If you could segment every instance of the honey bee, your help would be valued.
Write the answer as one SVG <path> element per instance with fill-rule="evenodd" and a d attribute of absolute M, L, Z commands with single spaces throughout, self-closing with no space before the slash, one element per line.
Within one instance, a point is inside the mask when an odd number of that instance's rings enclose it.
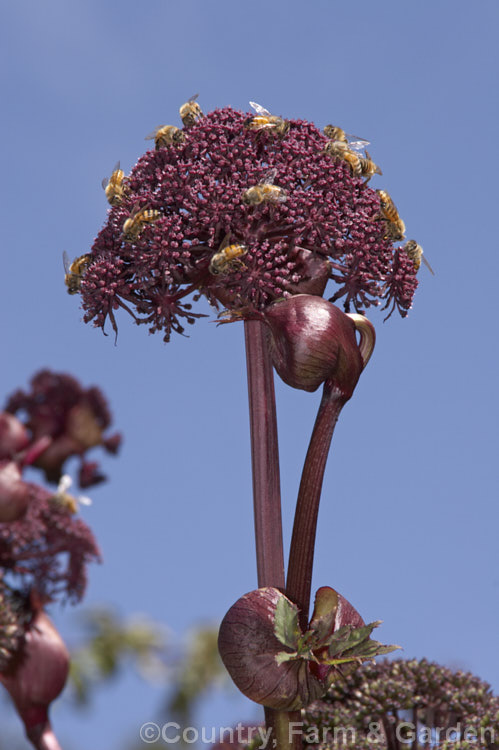
<path fill-rule="evenodd" d="M 106 197 L 111 206 L 119 205 L 122 201 L 126 189 L 124 172 L 120 168 L 120 162 L 118 161 L 113 169 L 111 176 L 102 180 L 102 186 L 105 191 Z"/>
<path fill-rule="evenodd" d="M 285 190 L 273 184 L 277 171 L 276 169 L 271 169 L 264 177 L 260 183 L 245 190 L 242 194 L 242 201 L 248 205 L 254 206 L 266 202 L 275 203 L 287 201 L 287 195 Z"/>
<path fill-rule="evenodd" d="M 273 115 L 260 105 L 250 101 L 250 106 L 254 109 L 257 114 L 250 117 L 245 120 L 244 125 L 246 129 L 258 132 L 263 130 L 267 130 L 281 137 L 285 136 L 289 130 L 290 126 L 289 122 L 278 116 Z"/>
<path fill-rule="evenodd" d="M 366 184 L 374 174 L 382 175 L 382 172 L 379 166 L 378 166 L 372 161 L 370 155 L 366 150 L 366 157 L 360 157 L 361 175 L 367 178 L 366 180 Z"/>
<path fill-rule="evenodd" d="M 219 249 L 212 257 L 209 266 L 209 272 L 213 275 L 223 274 L 236 269 L 244 265 L 240 259 L 248 252 L 247 246 L 240 244 L 229 244 L 229 234 L 227 234 L 221 244 Z"/>
<path fill-rule="evenodd" d="M 359 151 L 363 150 L 370 142 L 354 135 L 348 134 L 341 128 L 331 125 L 327 125 L 324 129 L 324 133 L 330 140 L 335 142 L 344 143 L 350 150 Z"/>
<path fill-rule="evenodd" d="M 377 189 L 376 191 L 380 199 L 380 208 L 381 216 L 387 221 L 387 237 L 393 241 L 396 241 L 404 239 L 405 233 L 405 225 L 403 221 L 399 216 L 398 212 L 390 196 L 386 191 Z"/>
<path fill-rule="evenodd" d="M 342 158 L 344 153 L 348 151 L 348 147 L 346 143 L 338 140 L 329 140 L 326 144 L 324 148 L 323 152 L 333 157 Z"/>
<path fill-rule="evenodd" d="M 414 240 L 408 240 L 403 247 L 403 248 L 413 263 L 416 271 L 418 271 L 421 265 L 421 260 L 425 264 L 429 271 L 434 275 L 434 271 L 424 255 L 422 247 Z"/>
<path fill-rule="evenodd" d="M 185 134 L 178 127 L 170 125 L 158 126 L 153 132 L 146 136 L 145 140 L 155 140 L 155 146 L 156 150 L 171 145 L 181 145 L 185 140 Z"/>
<path fill-rule="evenodd" d="M 67 492 L 72 483 L 72 479 L 69 475 L 65 474 L 61 476 L 56 493 L 50 498 L 51 501 L 66 509 L 73 514 L 77 514 L 80 505 L 91 505 L 92 501 L 90 498 L 83 496 L 76 498 Z"/>
<path fill-rule="evenodd" d="M 70 262 L 69 258 L 65 250 L 63 253 L 63 261 L 65 272 L 65 283 L 67 287 L 68 294 L 76 294 L 80 291 L 82 279 L 86 270 L 92 262 L 92 254 L 87 254 L 83 255 Z"/>
<path fill-rule="evenodd" d="M 195 100 L 198 98 L 199 94 L 195 94 L 185 103 L 180 107 L 179 111 L 184 127 L 190 127 L 195 124 L 197 120 L 201 118 L 203 115 L 202 111 L 199 105 Z"/>
<path fill-rule="evenodd" d="M 147 208 L 147 207 L 140 208 L 135 204 L 130 215 L 125 221 L 123 225 L 123 232 L 122 236 L 125 242 L 132 242 L 136 240 L 141 232 L 145 225 L 154 222 L 162 216 L 161 212 L 157 210 Z"/>
<path fill-rule="evenodd" d="M 338 158 L 348 163 L 354 175 L 361 176 L 362 172 L 362 166 L 361 157 L 347 147 L 346 143 L 338 140 L 330 140 L 326 145 L 323 152 L 334 158 Z"/>

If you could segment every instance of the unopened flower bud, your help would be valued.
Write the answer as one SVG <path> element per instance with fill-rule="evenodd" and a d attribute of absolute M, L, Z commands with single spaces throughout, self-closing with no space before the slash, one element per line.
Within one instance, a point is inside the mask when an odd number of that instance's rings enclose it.
<path fill-rule="evenodd" d="M 13 461 L 0 461 L 0 522 L 11 522 L 20 519 L 24 514 L 28 505 L 30 494 L 30 488 L 28 484 L 22 480 L 19 466 Z"/>
<path fill-rule="evenodd" d="M 24 449 L 29 443 L 29 436 L 27 431 L 23 424 L 13 415 L 7 412 L 0 412 L 0 460 L 12 457 Z"/>
<path fill-rule="evenodd" d="M 316 604 L 310 626 L 314 631 L 312 638 L 310 632 L 303 634 L 298 626 L 298 609 L 280 590 L 267 586 L 242 596 L 229 610 L 221 623 L 218 645 L 222 659 L 234 682 L 241 692 L 255 702 L 277 710 L 293 711 L 305 706 L 325 694 L 329 686 L 331 673 L 339 668 L 321 663 L 319 657 L 333 632 L 345 626 L 356 628 L 363 626 L 363 620 L 355 609 L 339 594 L 332 589 L 324 587 L 317 592 L 318 598 L 323 602 L 323 606 Z M 308 651 L 305 655 L 302 647 L 306 642 Z"/>
<path fill-rule="evenodd" d="M 314 391 L 326 380 L 348 399 L 352 394 L 359 377 L 374 348 L 375 336 L 374 328 L 363 316 L 346 314 L 325 299 L 316 296 L 301 294 L 274 303 L 265 310 L 263 317 L 269 328 L 269 340 L 273 364 L 281 378 L 290 386 L 308 391 Z M 357 330 L 362 337 L 359 345 L 356 339 Z"/>
<path fill-rule="evenodd" d="M 51 702 L 57 698 L 64 688 L 67 679 L 69 667 L 69 653 L 60 635 L 43 609 L 39 608 L 28 626 L 20 652 L 13 665 L 6 673 L 0 674 L 0 679 L 10 694 L 21 718 L 25 725 L 28 736 L 34 732 L 50 731 L 50 725 L 48 721 L 48 710 Z"/>

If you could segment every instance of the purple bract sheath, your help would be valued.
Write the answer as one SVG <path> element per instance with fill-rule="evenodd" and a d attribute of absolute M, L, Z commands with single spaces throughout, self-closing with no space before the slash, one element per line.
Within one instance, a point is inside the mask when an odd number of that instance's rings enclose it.
<path fill-rule="evenodd" d="M 122 201 L 110 208 L 107 223 L 99 234 L 86 261 L 80 287 L 86 319 L 103 328 L 108 316 L 115 328 L 114 312 L 121 306 L 131 313 L 137 323 L 148 325 L 151 332 L 162 331 L 168 341 L 172 330 L 180 333 L 201 314 L 192 311 L 191 299 L 203 295 L 212 303 L 222 302 L 229 310 L 261 310 L 277 299 L 300 293 L 323 295 L 328 279 L 338 285 L 330 300 L 343 300 L 345 309 L 360 312 L 380 302 L 406 316 L 417 286 L 415 266 L 406 253 L 387 237 L 386 223 L 380 212 L 380 197 L 342 161 L 323 152 L 328 139 L 310 122 L 291 119 L 287 133 L 249 129 L 246 115 L 229 107 L 211 112 L 186 129 L 184 140 L 149 151 L 142 157 L 125 180 Z M 263 199 L 258 203 L 258 186 L 264 184 Z"/>

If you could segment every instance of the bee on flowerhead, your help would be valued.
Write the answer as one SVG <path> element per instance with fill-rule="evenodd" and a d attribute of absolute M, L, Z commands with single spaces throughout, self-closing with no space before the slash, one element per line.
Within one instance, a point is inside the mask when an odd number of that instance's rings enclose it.
<path fill-rule="evenodd" d="M 370 142 L 357 136 L 346 133 L 342 128 L 331 125 L 326 125 L 323 132 L 331 141 L 345 144 L 348 149 L 355 151 L 363 151 L 370 143 Z"/>
<path fill-rule="evenodd" d="M 200 94 L 196 94 L 189 98 L 187 102 L 182 105 L 179 110 L 179 113 L 183 123 L 184 127 L 188 128 L 195 124 L 203 115 L 203 113 L 199 105 L 196 100 Z"/>
<path fill-rule="evenodd" d="M 178 146 L 183 144 L 185 140 L 185 135 L 181 129 L 175 126 L 169 125 L 157 127 L 153 132 L 146 136 L 145 140 L 155 140 L 155 146 L 156 150 L 173 145 Z"/>
<path fill-rule="evenodd" d="M 224 238 L 219 249 L 211 258 L 209 266 L 209 272 L 213 275 L 225 274 L 230 272 L 239 268 L 244 268 L 244 264 L 241 259 L 247 253 L 248 249 L 245 245 L 236 243 L 230 244 L 230 233 L 227 233 Z"/>
<path fill-rule="evenodd" d="M 76 514 L 78 512 L 80 504 L 88 506 L 92 504 L 92 500 L 88 497 L 82 496 L 75 497 L 67 492 L 72 483 L 72 479 L 69 475 L 65 474 L 61 476 L 56 493 L 49 499 L 59 506 L 67 510 L 72 514 Z"/>
<path fill-rule="evenodd" d="M 285 202 L 287 199 L 286 191 L 282 188 L 275 185 L 274 180 L 277 173 L 277 169 L 272 169 L 265 174 L 262 181 L 256 185 L 249 188 L 243 191 L 241 198 L 244 203 L 252 206 L 259 205 L 263 203 L 274 203 Z"/>
<path fill-rule="evenodd" d="M 386 237 L 393 241 L 398 241 L 404 239 L 405 233 L 405 224 L 399 215 L 396 207 L 387 191 L 377 189 L 376 192 L 380 200 L 380 214 L 386 221 Z"/>
<path fill-rule="evenodd" d="M 382 170 L 371 159 L 369 152 L 365 151 L 366 157 L 359 157 L 360 161 L 361 169 L 361 175 L 366 178 L 365 185 L 374 174 L 383 175 Z"/>
<path fill-rule="evenodd" d="M 348 148 L 345 142 L 337 140 L 331 140 L 326 143 L 323 152 L 335 159 L 339 159 L 346 162 L 350 167 L 353 174 L 360 177 L 362 173 L 362 165 L 360 156 Z"/>
<path fill-rule="evenodd" d="M 102 180 L 102 186 L 105 192 L 107 200 L 112 207 L 118 205 L 122 202 L 126 189 L 126 179 L 123 170 L 120 169 L 120 162 L 118 161 L 114 167 L 111 176 Z"/>
<path fill-rule="evenodd" d="M 125 221 L 123 225 L 122 236 L 123 240 L 127 242 L 132 242 L 136 240 L 146 225 L 154 222 L 159 219 L 162 215 L 160 211 L 154 209 L 150 209 L 146 206 L 142 208 L 139 208 L 138 204 L 135 204 L 130 215 Z"/>
<path fill-rule="evenodd" d="M 250 102 L 250 106 L 254 109 L 257 114 L 246 119 L 244 123 L 244 128 L 258 133 L 265 130 L 281 137 L 285 136 L 289 130 L 290 126 L 289 122 L 278 116 L 273 115 L 263 107 L 255 102 Z"/>
<path fill-rule="evenodd" d="M 414 240 L 408 240 L 403 247 L 403 248 L 408 256 L 412 261 L 414 265 L 416 272 L 418 271 L 421 265 L 421 261 L 425 264 L 429 271 L 434 275 L 435 275 L 433 270 L 431 266 L 425 256 L 422 247 Z"/>
<path fill-rule="evenodd" d="M 366 150 L 363 157 L 360 152 L 365 149 L 369 142 L 356 136 L 347 135 L 343 129 L 328 124 L 324 129 L 324 134 L 331 139 L 327 142 L 323 152 L 334 158 L 340 159 L 348 163 L 354 175 L 367 177 L 366 184 L 374 174 L 382 174 L 381 170 L 371 159 L 369 154 Z"/>
<path fill-rule="evenodd" d="M 67 287 L 68 294 L 75 294 L 79 293 L 81 286 L 81 282 L 86 270 L 92 262 L 92 254 L 85 254 L 76 258 L 71 263 L 65 250 L 63 253 L 63 262 L 65 273 L 65 283 Z"/>

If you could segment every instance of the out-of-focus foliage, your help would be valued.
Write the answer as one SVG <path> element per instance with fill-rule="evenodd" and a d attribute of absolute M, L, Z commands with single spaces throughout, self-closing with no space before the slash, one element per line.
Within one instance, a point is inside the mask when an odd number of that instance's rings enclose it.
<path fill-rule="evenodd" d="M 174 718 L 186 725 L 191 721 L 199 702 L 206 693 L 215 687 L 227 686 L 229 682 L 217 649 L 218 629 L 212 625 L 198 626 L 188 634 L 183 644 L 178 642 L 166 628 L 143 615 L 124 618 L 106 607 L 87 611 L 84 619 L 85 643 L 72 651 L 70 680 L 77 705 L 85 705 L 91 702 L 95 689 L 102 684 L 118 678 L 126 666 L 130 665 L 145 679 L 163 684 L 168 694 L 165 704 L 165 716 L 169 719 Z"/>
<path fill-rule="evenodd" d="M 217 685 L 221 687 L 229 684 L 227 673 L 220 658 L 217 645 L 218 635 L 218 628 L 207 626 L 194 629 L 188 637 L 187 645 L 183 656 L 176 666 L 172 694 L 166 706 L 166 711 L 169 716 L 174 715 L 185 726 L 189 725 L 194 711 L 201 698 L 212 688 Z"/>
<path fill-rule="evenodd" d="M 86 642 L 71 653 L 71 662 L 70 679 L 76 701 L 80 704 L 90 703 L 93 691 L 99 684 L 117 678 L 128 661 L 147 679 L 168 679 L 168 659 L 170 651 L 169 638 L 167 631 L 163 626 L 150 620 L 144 615 L 135 615 L 123 620 L 111 609 L 100 608 L 87 611 L 85 616 Z"/>

